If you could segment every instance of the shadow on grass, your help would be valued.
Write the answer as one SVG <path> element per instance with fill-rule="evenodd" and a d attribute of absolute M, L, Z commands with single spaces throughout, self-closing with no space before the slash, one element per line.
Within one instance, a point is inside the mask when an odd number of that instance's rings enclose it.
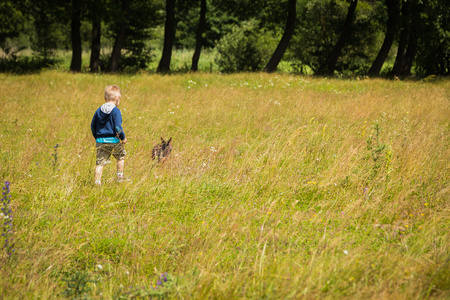
<path fill-rule="evenodd" d="M 14 57 L 4 57 L 0 58 L 0 73 L 15 74 L 19 75 L 22 74 L 28 74 L 37 73 L 45 69 L 54 68 L 60 63 L 61 63 L 61 59 L 48 57 L 30 56 L 18 57 L 12 56 Z"/>

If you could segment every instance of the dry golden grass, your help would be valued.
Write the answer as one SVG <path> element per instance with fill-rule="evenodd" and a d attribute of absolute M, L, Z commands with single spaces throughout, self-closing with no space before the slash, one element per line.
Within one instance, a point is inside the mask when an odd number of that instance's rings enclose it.
<path fill-rule="evenodd" d="M 216 298 L 321 299 L 336 298 L 413 299 L 450 297 L 449 230 L 449 151 L 450 81 L 420 82 L 373 80 L 341 80 L 283 75 L 253 74 L 220 75 L 204 74 L 130 76 L 73 74 L 48 71 L 37 75 L 19 76 L 0 75 L 0 89 L 2 112 L 0 136 L 1 179 L 10 181 L 14 222 L 15 253 L 10 259 L 2 252 L 0 292 L 3 298 L 57 298 L 79 296 L 128 299 L 140 293 L 156 297 L 192 299 Z M 95 149 L 89 126 L 95 109 L 103 103 L 103 89 L 108 84 L 118 84 L 122 89 L 121 108 L 128 140 L 125 173 L 134 180 L 132 184 L 116 184 L 114 165 L 106 166 L 101 189 L 94 186 Z M 151 159 L 151 150 L 161 137 L 174 139 L 174 148 L 168 161 L 157 166 Z M 168 272 L 171 279 L 158 289 L 154 289 L 160 274 Z M 83 288 L 77 291 L 68 287 L 76 283 Z M 83 284 L 83 278 L 97 280 Z"/>

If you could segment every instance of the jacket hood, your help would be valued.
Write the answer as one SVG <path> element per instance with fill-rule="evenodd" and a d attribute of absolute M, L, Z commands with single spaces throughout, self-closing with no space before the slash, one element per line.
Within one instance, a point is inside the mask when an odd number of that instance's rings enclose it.
<path fill-rule="evenodd" d="M 107 102 L 109 103 L 104 103 L 101 107 L 101 111 L 106 114 L 110 114 L 112 110 L 116 107 L 114 103 L 111 103 Z"/>

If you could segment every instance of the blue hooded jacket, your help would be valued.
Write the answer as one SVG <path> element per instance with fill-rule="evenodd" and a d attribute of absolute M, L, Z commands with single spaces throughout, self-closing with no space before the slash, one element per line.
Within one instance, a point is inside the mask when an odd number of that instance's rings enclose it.
<path fill-rule="evenodd" d="M 125 133 L 123 132 L 121 111 L 112 103 L 106 103 L 99 107 L 96 111 L 93 117 L 91 124 L 91 130 L 93 135 L 98 141 L 96 142 L 107 142 L 118 143 L 118 140 L 110 139 L 117 137 L 116 131 L 116 127 L 120 128 L 119 135 L 120 140 L 125 139 Z M 101 140 L 101 138 L 109 138 L 107 139 Z"/>

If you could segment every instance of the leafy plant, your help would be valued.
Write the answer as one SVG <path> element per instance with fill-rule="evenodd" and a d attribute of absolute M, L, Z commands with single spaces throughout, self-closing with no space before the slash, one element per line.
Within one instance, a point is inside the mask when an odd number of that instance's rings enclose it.
<path fill-rule="evenodd" d="M 267 61 L 273 49 L 274 40 L 265 31 L 258 29 L 258 23 L 254 20 L 245 22 L 240 26 L 234 26 L 231 32 L 223 37 L 218 43 L 216 47 L 217 53 L 216 61 L 221 71 L 225 72 L 248 71 L 256 71 L 261 70 L 264 65 Z"/>
<path fill-rule="evenodd" d="M 59 144 L 56 144 L 54 147 L 54 153 L 52 154 L 53 158 L 53 163 L 52 161 L 53 168 L 55 171 L 58 165 L 58 153 L 57 149 L 60 147 Z"/>
<path fill-rule="evenodd" d="M 90 273 L 86 271 L 76 271 L 70 275 L 66 278 L 62 280 L 67 283 L 67 286 L 63 293 L 63 295 L 69 298 L 76 299 L 82 299 L 86 297 L 82 297 L 91 291 L 90 283 L 94 283 L 98 281 L 93 279 Z"/>
<path fill-rule="evenodd" d="M 373 126 L 374 130 L 374 135 L 370 135 L 367 141 L 367 150 L 369 151 L 371 160 L 373 164 L 372 165 L 371 172 L 368 179 L 372 180 L 376 177 L 384 163 L 383 159 L 386 148 L 386 145 L 380 142 L 380 127 L 378 123 Z"/>

